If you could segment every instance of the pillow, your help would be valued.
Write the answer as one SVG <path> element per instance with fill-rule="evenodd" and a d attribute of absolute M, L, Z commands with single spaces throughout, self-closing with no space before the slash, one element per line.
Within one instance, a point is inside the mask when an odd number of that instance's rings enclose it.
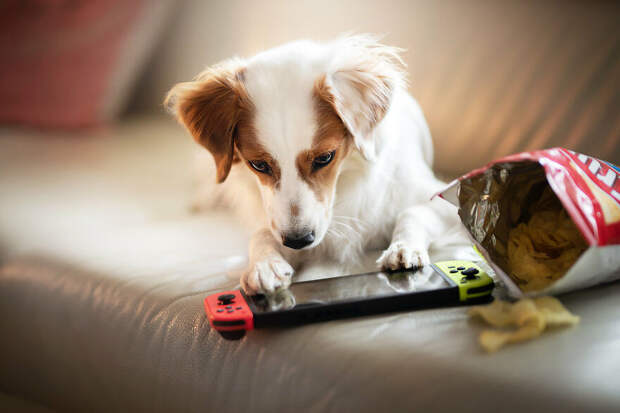
<path fill-rule="evenodd" d="M 165 20 L 171 2 L 146 2 L 142 0 L 92 0 L 84 1 L 50 0 L 28 1 L 10 0 L 1 7 L 0 20 L 0 97 L 0 122 L 25 124 L 41 127 L 70 128 L 99 125 L 113 118 L 120 112 Z"/>

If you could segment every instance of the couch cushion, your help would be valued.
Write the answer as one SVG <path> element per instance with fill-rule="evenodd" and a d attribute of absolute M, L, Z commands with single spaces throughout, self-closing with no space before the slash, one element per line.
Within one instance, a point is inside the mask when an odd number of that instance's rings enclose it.
<path fill-rule="evenodd" d="M 64 0 L 27 2 L 8 0 L 3 3 L 0 18 L 0 93 L 0 118 L 2 122 L 21 123 L 43 127 L 73 128 L 100 124 L 116 116 L 124 107 L 131 91 L 149 56 L 172 6 L 172 2 L 158 2 L 106 0 L 96 0 L 75 2 Z"/>
<path fill-rule="evenodd" d="M 582 317 L 582 324 L 574 329 L 549 333 L 539 340 L 489 356 L 480 352 L 475 339 L 482 326 L 468 321 L 463 308 L 422 311 L 338 321 L 281 330 L 256 330 L 237 342 L 226 342 L 208 325 L 201 305 L 204 295 L 236 286 L 238 281 L 227 273 L 244 265 L 248 234 L 224 211 L 200 216 L 187 213 L 193 143 L 169 120 L 136 119 L 124 125 L 77 140 L 68 135 L 39 138 L 37 134 L 8 129 L 0 131 L 0 243 L 0 332 L 0 391 L 19 395 L 57 409 L 180 411 L 288 411 L 294 409 L 325 411 L 430 410 L 472 412 L 482 409 L 509 411 L 537 411 L 555 408 L 567 411 L 617 411 L 620 406 L 618 387 L 620 356 L 616 347 L 620 321 L 617 310 L 618 283 L 564 296 L 567 306 Z M 339 271 L 325 264 L 326 273 Z"/>

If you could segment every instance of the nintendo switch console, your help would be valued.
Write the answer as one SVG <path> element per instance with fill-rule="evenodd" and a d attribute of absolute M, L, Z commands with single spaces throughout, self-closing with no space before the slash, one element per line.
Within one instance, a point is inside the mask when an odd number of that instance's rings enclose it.
<path fill-rule="evenodd" d="M 204 301 L 205 310 L 210 324 L 227 339 L 240 339 L 246 332 L 254 328 L 277 327 L 341 318 L 408 310 L 468 304 L 490 301 L 494 283 L 490 276 L 477 264 L 467 261 L 443 261 L 415 271 L 385 272 L 375 272 L 294 283 L 288 288 L 268 297 L 263 295 L 247 296 L 240 290 L 222 292 L 208 296 Z"/>

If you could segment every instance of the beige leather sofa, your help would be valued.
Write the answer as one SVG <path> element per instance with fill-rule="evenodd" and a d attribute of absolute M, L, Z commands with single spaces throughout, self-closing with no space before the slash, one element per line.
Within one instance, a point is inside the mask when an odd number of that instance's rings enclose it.
<path fill-rule="evenodd" d="M 182 130 L 167 119 L 145 117 L 130 120 L 120 126 L 79 137 L 63 134 L 52 136 L 6 128 L 0 132 L 0 332 L 0 391 L 57 410 L 134 411 L 453 411 L 468 412 L 491 411 L 616 411 L 620 410 L 619 283 L 615 283 L 562 297 L 567 306 L 583 319 L 575 329 L 553 332 L 532 343 L 512 347 L 490 356 L 481 352 L 475 339 L 482 326 L 467 319 L 464 308 L 429 310 L 323 323 L 288 329 L 253 331 L 239 342 L 224 341 L 206 322 L 201 302 L 205 295 L 237 285 L 227 272 L 244 264 L 247 235 L 224 211 L 195 216 L 186 211 L 191 191 L 190 166 L 193 146 Z"/>

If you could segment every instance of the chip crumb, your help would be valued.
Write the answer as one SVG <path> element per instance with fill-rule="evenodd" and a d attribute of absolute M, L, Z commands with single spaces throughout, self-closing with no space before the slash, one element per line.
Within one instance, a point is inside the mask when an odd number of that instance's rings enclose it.
<path fill-rule="evenodd" d="M 526 298 L 513 303 L 496 299 L 493 303 L 482 306 L 475 306 L 469 309 L 470 318 L 479 317 L 488 324 L 497 328 L 484 330 L 479 337 L 480 344 L 484 350 L 490 353 L 498 350 L 507 344 L 526 341 L 538 337 L 546 328 L 575 325 L 580 321 L 579 317 L 574 315 L 567 310 L 557 298 L 549 296 L 545 296 L 532 299 Z"/>

